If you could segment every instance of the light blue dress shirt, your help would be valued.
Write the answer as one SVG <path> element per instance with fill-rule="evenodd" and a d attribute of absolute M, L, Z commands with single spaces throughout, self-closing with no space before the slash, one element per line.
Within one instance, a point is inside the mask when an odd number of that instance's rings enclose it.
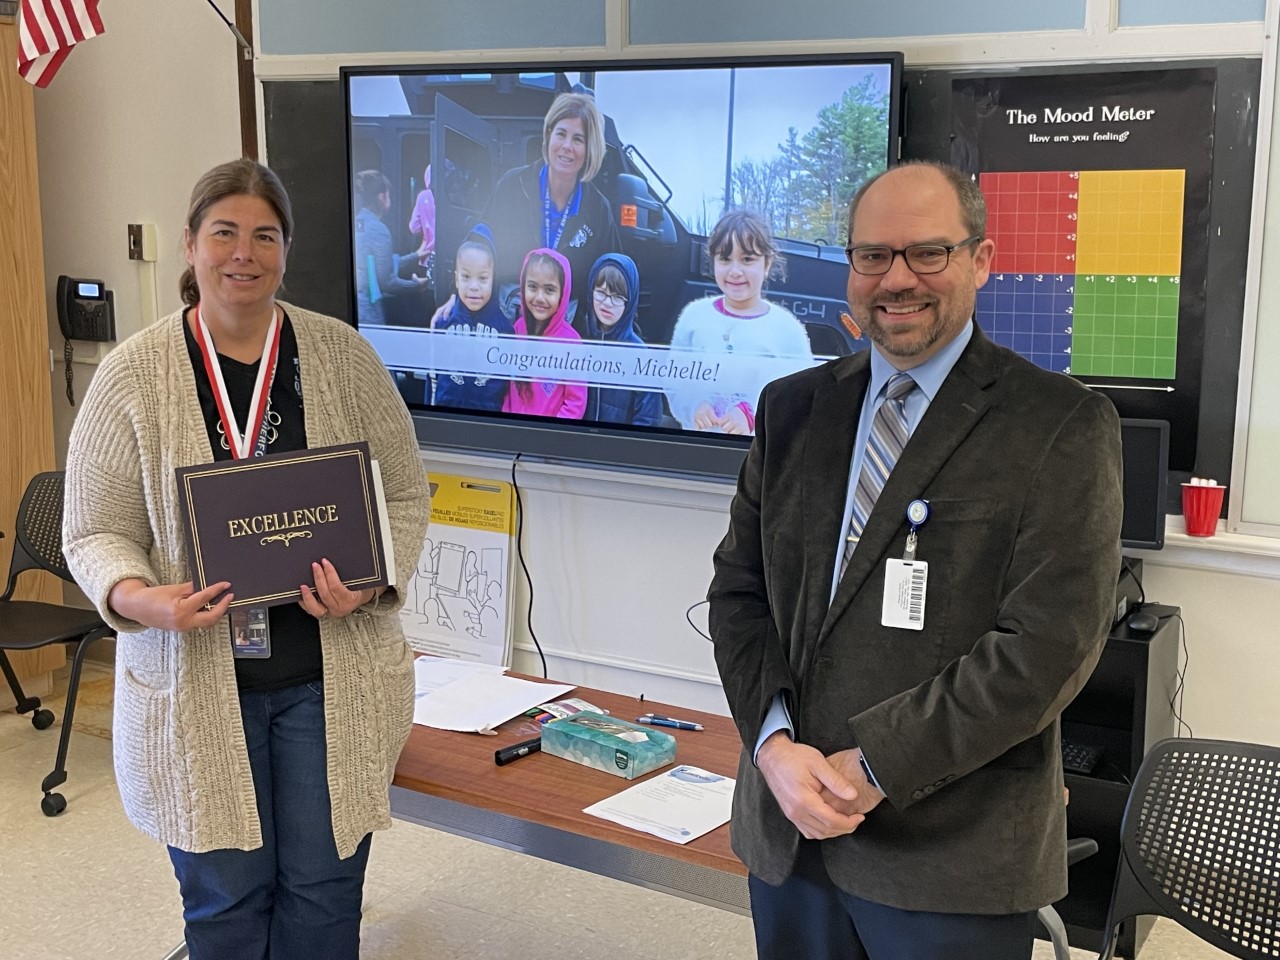
<path fill-rule="evenodd" d="M 840 534 L 835 550 L 836 558 L 842 557 L 852 516 L 854 493 L 860 473 L 873 418 L 885 398 L 885 387 L 889 379 L 899 371 L 886 360 L 875 347 L 871 347 L 870 380 L 863 402 L 854 444 Z M 909 435 L 913 433 L 954 365 L 972 337 L 973 325 L 971 320 L 959 334 L 930 359 L 909 371 L 918 388 L 910 392 L 904 402 Z M 783 696 L 780 692 L 774 698 L 766 717 L 753 754 L 753 761 L 764 741 L 775 732 L 784 728 L 794 738 L 794 728 Z M 841 564 L 836 562 L 829 596 L 833 600 L 839 581 Z M 880 787 L 872 775 L 873 786 Z"/>

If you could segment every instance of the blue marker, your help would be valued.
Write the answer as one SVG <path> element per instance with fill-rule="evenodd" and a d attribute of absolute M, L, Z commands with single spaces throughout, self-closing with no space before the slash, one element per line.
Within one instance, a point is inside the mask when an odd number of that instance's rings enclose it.
<path fill-rule="evenodd" d="M 649 713 L 637 718 L 637 722 L 643 724 L 661 726 L 685 730 L 703 731 L 704 727 L 700 724 Z"/>

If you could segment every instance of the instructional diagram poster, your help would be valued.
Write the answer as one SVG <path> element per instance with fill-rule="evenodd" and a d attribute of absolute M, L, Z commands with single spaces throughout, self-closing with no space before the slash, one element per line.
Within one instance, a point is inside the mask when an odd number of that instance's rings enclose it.
<path fill-rule="evenodd" d="M 433 473 L 430 478 L 431 516 L 419 564 L 409 580 L 408 594 L 400 616 L 411 647 L 420 652 L 478 662 L 509 665 L 511 648 L 510 619 L 511 548 L 515 514 L 512 488 L 509 483 Z"/>
<path fill-rule="evenodd" d="M 1072 375 L 1108 392 L 1124 416 L 1166 419 L 1172 423 L 1171 467 L 1190 469 L 1194 459 L 1203 348 L 1207 318 L 1205 295 L 1216 73 L 1211 67 L 1173 70 L 956 79 L 953 83 L 952 159 L 977 176 L 988 203 L 988 234 L 997 246 L 991 277 L 977 297 L 977 320 L 990 337 L 1043 367 Z"/>

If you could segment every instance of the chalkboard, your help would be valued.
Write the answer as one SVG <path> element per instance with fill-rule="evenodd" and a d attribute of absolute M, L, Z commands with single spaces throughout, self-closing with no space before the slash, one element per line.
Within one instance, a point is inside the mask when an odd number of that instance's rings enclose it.
<path fill-rule="evenodd" d="M 1210 195 L 1199 403 L 1193 411 L 1172 411 L 1173 430 L 1191 438 L 1192 462 L 1178 462 L 1169 477 L 1173 486 L 1195 473 L 1225 482 L 1230 477 L 1255 156 L 1261 60 L 1250 58 L 1172 62 L 1039 67 L 1000 71 L 908 70 L 905 75 L 906 99 L 903 156 L 951 161 L 953 137 L 952 120 L 953 80 L 1000 76 L 1064 76 L 1180 68 L 1216 71 L 1212 127 L 1212 174 Z M 264 82 L 266 158 L 290 192 L 296 223 L 295 239 L 289 257 L 284 296 L 290 302 L 342 318 L 351 318 L 351 250 L 346 117 L 340 80 Z M 1147 400 L 1125 395 L 1126 391 L 1109 391 L 1123 417 L 1160 417 Z M 1173 511 L 1180 510 L 1180 495 L 1168 499 Z"/>

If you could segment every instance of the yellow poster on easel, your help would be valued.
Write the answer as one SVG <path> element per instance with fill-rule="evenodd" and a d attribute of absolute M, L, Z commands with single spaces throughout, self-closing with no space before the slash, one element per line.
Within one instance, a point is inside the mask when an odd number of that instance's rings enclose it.
<path fill-rule="evenodd" d="M 511 650 L 511 556 L 515 522 L 515 507 L 512 486 L 507 482 L 432 473 L 429 479 L 431 491 L 431 516 L 418 566 L 409 579 L 408 595 L 400 616 L 411 647 L 416 651 L 470 661 L 510 666 Z"/>

